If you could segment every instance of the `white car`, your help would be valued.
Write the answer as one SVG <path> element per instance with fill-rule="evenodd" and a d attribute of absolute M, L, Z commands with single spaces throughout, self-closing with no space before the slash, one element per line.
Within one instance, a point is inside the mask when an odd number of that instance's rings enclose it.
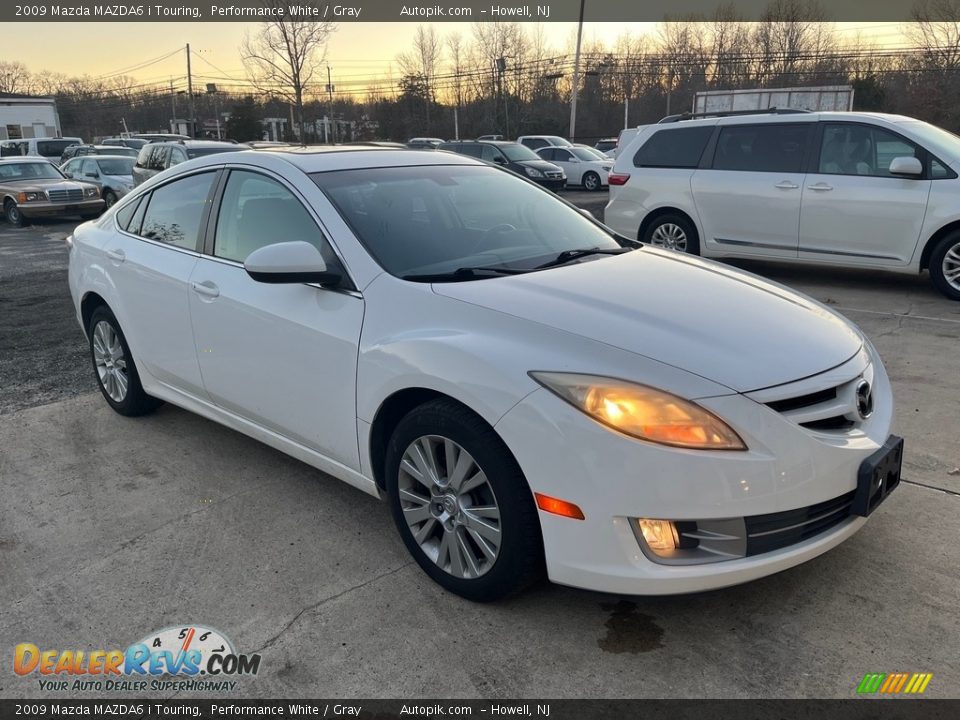
<path fill-rule="evenodd" d="M 549 135 L 524 135 L 517 137 L 516 141 L 535 151 L 544 147 L 571 147 L 572 143 L 568 140 L 559 136 Z"/>
<path fill-rule="evenodd" d="M 855 112 L 773 112 L 687 120 L 647 126 L 616 159 L 605 222 L 620 234 L 662 247 L 715 258 L 755 258 L 913 273 L 928 269 L 933 283 L 948 298 L 960 301 L 960 137 L 922 121 L 902 116 Z"/>
<path fill-rule="evenodd" d="M 587 191 L 598 191 L 608 185 L 608 174 L 613 166 L 613 160 L 601 160 L 589 149 L 573 146 L 568 148 L 550 147 L 542 148 L 536 151 L 541 158 L 561 167 L 565 172 L 568 184 L 581 186 Z"/>
<path fill-rule="evenodd" d="M 422 569 L 443 587 L 473 600 L 492 600 L 521 589 L 545 573 L 557 583 L 618 593 L 655 594 L 696 591 L 749 581 L 807 561 L 851 537 L 898 482 L 902 442 L 889 434 L 894 411 L 890 385 L 877 352 L 856 327 L 824 306 L 750 274 L 621 238 L 548 191 L 504 169 L 453 153 L 342 147 L 239 152 L 199 158 L 155 175 L 70 238 L 69 285 L 103 397 L 121 415 L 141 415 L 167 401 L 262 441 L 389 503 L 403 541 Z M 677 289 L 695 290 L 696 302 L 676 303 Z"/>

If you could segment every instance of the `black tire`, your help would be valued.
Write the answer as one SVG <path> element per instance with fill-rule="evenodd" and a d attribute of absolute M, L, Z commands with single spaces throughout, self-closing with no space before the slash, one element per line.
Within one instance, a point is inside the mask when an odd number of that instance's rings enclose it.
<path fill-rule="evenodd" d="M 115 204 L 118 198 L 114 192 L 108 189 L 103 195 L 104 205 L 105 210 L 110 208 L 114 204 Z"/>
<path fill-rule="evenodd" d="M 148 395 L 144 391 L 137 371 L 135 362 L 124 336 L 114 315 L 106 305 L 100 305 L 92 314 L 87 330 L 91 358 L 97 383 L 104 398 L 113 410 L 122 415 L 131 417 L 148 414 L 164 403 L 160 400 Z M 100 323 L 107 323 L 116 335 L 122 348 L 127 387 L 125 395 L 119 400 L 112 397 L 101 379 L 96 359 L 95 342 L 95 330 Z"/>
<path fill-rule="evenodd" d="M 695 255 L 700 255 L 699 240 L 696 229 L 689 219 L 685 216 L 677 213 L 667 213 L 659 216 L 648 225 L 639 239 L 642 243 L 664 247 L 662 243 L 655 241 L 655 235 L 659 228 L 666 228 L 672 225 L 678 228 L 683 232 L 685 239 L 685 248 L 681 251 Z M 680 250 L 680 248 L 670 248 Z"/>
<path fill-rule="evenodd" d="M 584 174 L 582 178 L 581 183 L 584 189 L 590 191 L 600 191 L 602 188 L 601 177 L 595 172 L 590 171 Z"/>
<path fill-rule="evenodd" d="M 949 265 L 952 271 L 960 267 L 960 232 L 952 232 L 940 240 L 932 251 L 929 261 L 929 270 L 932 283 L 943 295 L 952 300 L 960 301 L 960 278 L 955 279 L 952 284 L 947 278 L 945 265 Z"/>
<path fill-rule="evenodd" d="M 542 538 L 537 512 L 530 489 L 517 462 L 499 436 L 483 419 L 456 402 L 448 399 L 438 399 L 415 408 L 399 422 L 389 442 L 384 465 L 387 495 L 395 523 L 407 549 L 427 575 L 448 591 L 477 602 L 491 602 L 516 594 L 542 577 L 544 573 Z M 471 455 L 485 475 L 499 511 L 500 546 L 497 555 L 491 566 L 479 577 L 464 578 L 455 576 L 437 564 L 419 545 L 405 519 L 400 497 L 400 464 L 406 449 L 423 436 L 439 436 L 450 439 Z"/>
<path fill-rule="evenodd" d="M 26 219 L 15 202 L 8 198 L 4 205 L 4 214 L 6 219 L 9 224 L 15 227 L 24 227 L 27 223 Z"/>

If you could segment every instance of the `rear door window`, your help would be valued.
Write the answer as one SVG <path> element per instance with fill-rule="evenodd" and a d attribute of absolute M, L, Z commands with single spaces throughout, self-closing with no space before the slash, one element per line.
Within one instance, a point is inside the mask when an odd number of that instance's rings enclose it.
<path fill-rule="evenodd" d="M 720 170 L 803 173 L 803 161 L 813 123 L 734 125 L 721 128 L 714 156 L 713 168 Z"/>
<path fill-rule="evenodd" d="M 208 206 L 210 191 L 216 172 L 207 172 L 179 179 L 153 190 L 144 217 L 140 233 L 143 237 L 190 250 L 196 250 L 204 212 Z"/>
<path fill-rule="evenodd" d="M 659 130 L 649 137 L 635 155 L 633 164 L 637 167 L 684 168 L 696 168 L 699 164 L 703 152 L 714 130 L 713 126 L 703 126 L 701 127 L 673 128 Z"/>

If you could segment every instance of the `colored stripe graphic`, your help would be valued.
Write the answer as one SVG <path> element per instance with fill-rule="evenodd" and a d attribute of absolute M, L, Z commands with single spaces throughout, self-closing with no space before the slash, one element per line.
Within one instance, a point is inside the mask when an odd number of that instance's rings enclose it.
<path fill-rule="evenodd" d="M 933 677 L 932 673 L 866 673 L 857 687 L 856 693 L 861 694 L 922 694 Z"/>

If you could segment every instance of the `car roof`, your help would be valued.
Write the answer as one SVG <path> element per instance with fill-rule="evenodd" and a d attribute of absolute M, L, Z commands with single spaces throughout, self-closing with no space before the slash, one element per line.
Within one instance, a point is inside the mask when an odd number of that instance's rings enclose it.
<path fill-rule="evenodd" d="M 430 150 L 382 148 L 371 146 L 302 146 L 298 147 L 252 149 L 233 153 L 223 153 L 190 160 L 190 168 L 229 163 L 246 164 L 272 168 L 277 160 L 284 161 L 306 173 L 340 170 L 437 165 L 473 165 L 489 167 L 487 163 L 460 154 Z M 176 167 L 186 167 L 186 163 Z"/>
<path fill-rule="evenodd" d="M 50 164 L 56 167 L 56 165 L 45 157 L 39 156 L 5 156 L 0 158 L 0 162 L 9 163 L 37 163 L 37 162 Z"/>
<path fill-rule="evenodd" d="M 207 140 L 164 140 L 146 143 L 151 146 L 166 145 L 181 146 L 197 148 L 231 146 L 233 147 L 244 148 L 248 146 L 244 145 L 225 141 Z"/>
<path fill-rule="evenodd" d="M 501 146 L 518 145 L 521 144 L 515 141 L 499 140 L 452 140 L 443 144 L 454 144 L 458 143 L 463 144 L 479 144 Z"/>
<path fill-rule="evenodd" d="M 851 111 L 827 111 L 801 112 L 761 113 L 752 112 L 748 114 L 713 116 L 699 118 L 681 119 L 675 122 L 660 123 L 646 126 L 654 128 L 658 131 L 665 128 L 674 128 L 721 125 L 756 124 L 778 124 L 798 122 L 837 121 L 854 122 L 858 120 L 871 120 L 892 123 L 915 122 L 917 118 L 894 114 L 875 112 Z"/>

